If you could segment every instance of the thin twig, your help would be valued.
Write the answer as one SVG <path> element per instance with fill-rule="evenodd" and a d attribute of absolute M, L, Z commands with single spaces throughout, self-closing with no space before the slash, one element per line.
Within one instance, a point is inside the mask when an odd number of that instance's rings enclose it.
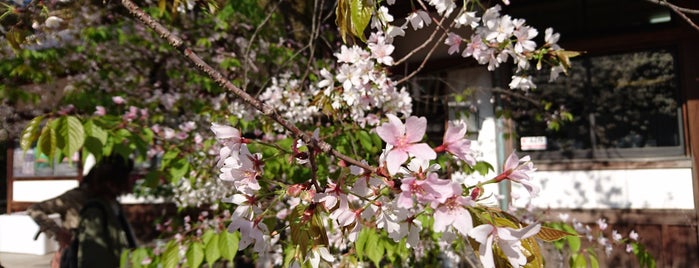
<path fill-rule="evenodd" d="M 422 61 L 418 68 L 408 75 L 397 81 L 396 84 L 400 84 L 410 79 L 414 76 L 425 67 L 426 63 L 431 56 L 439 45 L 440 45 L 440 42 L 436 42 L 428 53 Z M 447 33 L 443 32 L 441 36 L 440 35 L 439 40 L 441 40 L 446 37 Z"/>
<path fill-rule="evenodd" d="M 244 63 L 243 68 L 244 72 L 243 77 L 243 88 L 246 88 L 249 83 L 248 74 L 249 69 L 248 66 L 251 61 L 250 56 L 250 51 L 254 41 L 257 36 L 262 28 L 267 24 L 275 12 L 282 0 L 281 0 L 275 5 L 274 5 L 272 9 L 259 26 L 255 30 L 249 41 L 247 46 L 245 49 L 243 63 Z"/>
<path fill-rule="evenodd" d="M 699 14 L 699 10 L 686 8 L 675 5 L 664 0 L 645 0 L 647 1 L 658 5 L 667 7 L 669 8 L 684 20 L 692 27 L 698 31 L 699 31 L 699 26 L 693 22 L 691 18 L 690 18 L 685 14 Z"/>
<path fill-rule="evenodd" d="M 240 98 L 246 103 L 278 123 L 293 134 L 293 136 L 301 139 L 307 144 L 311 144 L 325 153 L 328 153 L 351 164 L 355 165 L 375 173 L 377 168 L 373 167 L 341 153 L 336 150 L 329 144 L 319 139 L 314 138 L 307 133 L 302 131 L 294 124 L 290 123 L 286 120 L 272 107 L 261 102 L 227 80 L 222 74 L 207 63 L 193 51 L 185 45 L 183 41 L 150 16 L 141 9 L 131 0 L 122 0 L 121 3 L 135 18 L 143 23 L 185 56 L 188 60 L 192 62 L 196 68 L 203 72 L 223 88 L 232 92 Z"/>
<path fill-rule="evenodd" d="M 665 0 L 646 0 L 646 1 L 663 6 L 669 7 L 677 10 L 687 14 L 699 14 L 699 9 L 694 9 L 677 6 L 677 5 L 670 3 Z"/>

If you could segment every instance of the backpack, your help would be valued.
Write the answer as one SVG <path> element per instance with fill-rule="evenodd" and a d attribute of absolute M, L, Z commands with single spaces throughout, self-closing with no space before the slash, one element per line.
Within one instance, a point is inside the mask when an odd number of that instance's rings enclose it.
<path fill-rule="evenodd" d="M 78 258 L 79 242 L 78 231 L 74 230 L 73 234 L 73 238 L 69 246 L 64 249 L 63 250 L 60 257 L 60 268 L 78 268 Z M 105 207 L 99 202 L 93 200 L 86 203 L 80 212 L 81 217 L 85 211 L 90 208 L 94 207 L 98 208 L 102 213 L 102 219 L 104 223 L 104 233 L 108 232 L 107 216 L 107 212 Z"/>

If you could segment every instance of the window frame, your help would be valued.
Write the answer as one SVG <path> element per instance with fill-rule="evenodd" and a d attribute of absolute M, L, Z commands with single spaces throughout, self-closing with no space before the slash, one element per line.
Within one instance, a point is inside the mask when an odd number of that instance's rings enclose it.
<path fill-rule="evenodd" d="M 673 55 L 674 71 L 675 75 L 674 79 L 677 86 L 674 89 L 674 98 L 677 104 L 676 112 L 677 132 L 679 145 L 675 146 L 641 147 L 623 148 L 600 148 L 593 137 L 594 121 L 590 119 L 593 123 L 586 126 L 586 134 L 589 134 L 590 148 L 584 149 L 576 149 L 568 151 L 557 150 L 553 151 L 521 150 L 519 136 L 513 124 L 511 131 L 517 139 L 512 141 L 513 148 L 529 155 L 534 159 L 540 161 L 558 162 L 575 161 L 599 161 L 606 162 L 610 161 L 629 160 L 643 161 L 646 159 L 687 159 L 686 116 L 684 113 L 684 105 L 682 67 L 681 60 L 679 56 L 678 50 L 675 46 L 663 45 L 647 46 L 630 49 L 618 50 L 602 51 L 598 53 L 587 53 L 585 56 L 589 58 L 618 55 L 635 53 L 647 51 L 655 51 L 664 50 Z M 574 116 L 590 116 L 592 107 L 585 107 L 585 114 L 581 115 L 574 114 Z M 585 90 L 589 90 L 589 80 L 587 80 Z M 584 105 L 591 105 L 587 101 Z M 558 79 L 566 79 L 564 76 Z"/>

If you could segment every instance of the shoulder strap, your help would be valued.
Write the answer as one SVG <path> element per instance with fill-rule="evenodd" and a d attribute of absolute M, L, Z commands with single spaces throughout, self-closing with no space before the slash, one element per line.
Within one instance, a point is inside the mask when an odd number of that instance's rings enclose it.
<path fill-rule="evenodd" d="M 103 233 L 106 235 L 107 239 L 106 239 L 109 244 L 110 248 L 113 247 L 113 243 L 110 233 L 109 235 L 108 224 L 109 226 L 108 220 L 109 222 L 108 213 L 108 209 L 102 201 L 96 200 L 92 199 L 94 200 L 89 200 L 83 207 L 80 212 L 81 217 L 86 210 L 93 207 L 98 208 L 101 212 L 101 217 L 103 224 Z"/>

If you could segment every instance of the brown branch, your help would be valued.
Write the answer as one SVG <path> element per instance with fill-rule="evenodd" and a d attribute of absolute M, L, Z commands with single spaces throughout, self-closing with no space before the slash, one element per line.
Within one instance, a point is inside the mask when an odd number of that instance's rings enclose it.
<path fill-rule="evenodd" d="M 405 61 L 406 61 L 416 53 L 421 50 L 428 46 L 429 44 L 434 38 L 437 35 L 438 31 L 433 31 L 433 32 L 425 42 L 408 53 L 402 58 L 394 63 L 394 66 L 399 65 Z M 444 19 L 443 17 L 442 22 Z"/>
<path fill-rule="evenodd" d="M 283 119 L 274 108 L 259 101 L 240 88 L 234 85 L 228 80 L 217 70 L 208 64 L 191 49 L 185 45 L 183 41 L 142 10 L 131 0 L 122 0 L 121 3 L 134 17 L 159 35 L 163 39 L 167 41 L 170 45 L 182 53 L 188 60 L 192 62 L 197 69 L 203 72 L 223 88 L 232 92 L 240 98 L 246 103 L 281 125 L 296 137 L 302 139 L 305 143 L 310 144 L 319 149 L 323 152 L 328 153 L 351 164 L 361 167 L 372 172 L 376 172 L 376 168 L 363 163 L 339 152 L 326 142 L 314 138 L 307 133 L 302 131 L 295 125 Z"/>
<path fill-rule="evenodd" d="M 691 18 L 690 18 L 686 15 L 687 13 L 692 14 L 699 14 L 699 10 L 696 10 L 677 6 L 664 0 L 646 0 L 649 2 L 653 3 L 670 8 L 670 9 L 684 20 L 693 28 L 699 31 L 699 26 L 693 22 Z"/>
<path fill-rule="evenodd" d="M 646 0 L 646 1 L 663 6 L 672 8 L 687 14 L 699 14 L 699 9 L 694 9 L 682 7 L 676 5 L 668 2 L 665 0 Z"/>
<path fill-rule="evenodd" d="M 408 80 L 414 76 L 425 67 L 426 63 L 431 56 L 439 45 L 442 43 L 440 42 L 436 42 L 418 67 L 418 68 L 408 75 L 397 81 L 396 84 L 400 84 Z M 440 35 L 439 40 L 442 40 L 448 34 L 444 31 L 441 36 Z"/>

